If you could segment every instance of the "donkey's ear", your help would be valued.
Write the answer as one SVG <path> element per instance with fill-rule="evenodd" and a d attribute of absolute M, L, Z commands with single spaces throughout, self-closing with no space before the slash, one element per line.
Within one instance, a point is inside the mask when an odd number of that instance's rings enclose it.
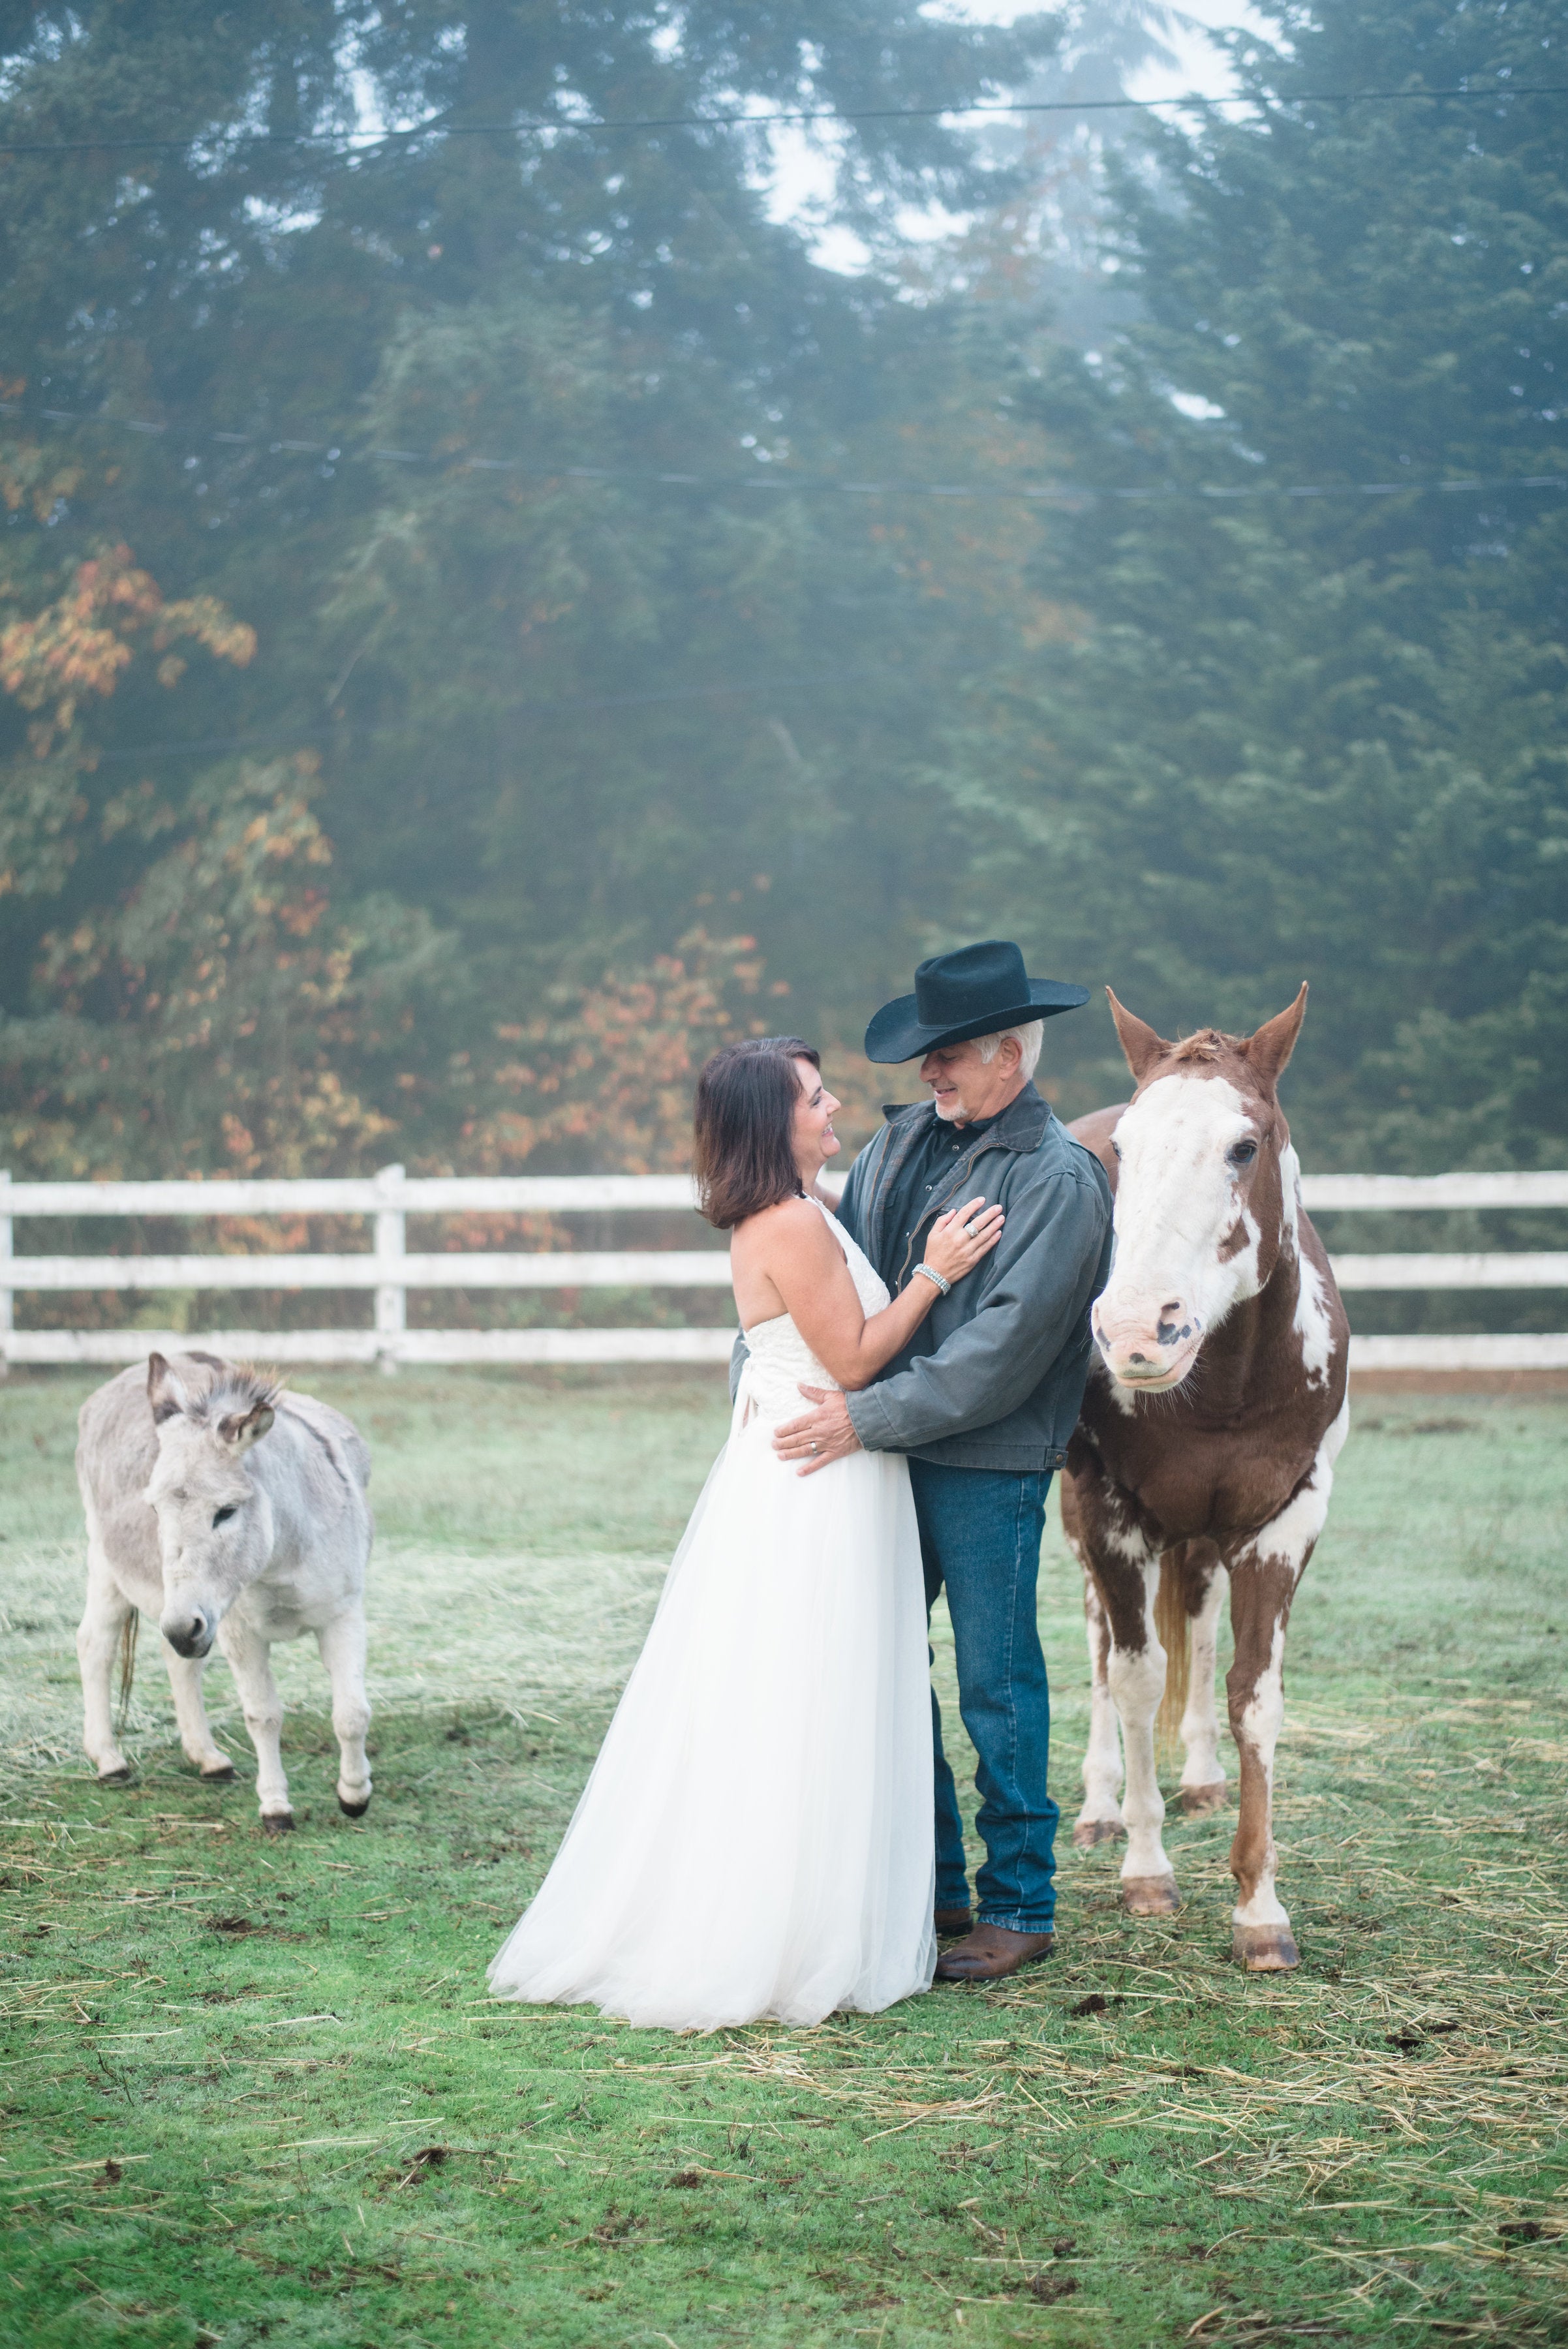
<path fill-rule="evenodd" d="M 246 1449 L 266 1433 L 274 1423 L 275 1413 L 271 1404 L 263 1402 L 255 1403 L 247 1413 L 228 1414 L 219 1422 L 217 1433 L 223 1441 L 239 1450 Z"/>
<path fill-rule="evenodd" d="M 154 1351 L 150 1354 L 148 1367 L 148 1397 L 155 1424 L 160 1424 L 187 1410 L 189 1402 L 188 1395 L 169 1362 L 161 1353 Z"/>
<path fill-rule="evenodd" d="M 1107 985 L 1106 995 L 1120 1043 L 1135 1080 L 1141 1084 L 1147 1071 L 1174 1049 L 1148 1025 L 1126 1009 Z"/>
<path fill-rule="evenodd" d="M 1292 1006 L 1260 1027 L 1243 1046 L 1250 1062 L 1271 1087 L 1276 1084 L 1291 1059 L 1304 1016 L 1308 992 L 1307 983 L 1303 982 Z"/>

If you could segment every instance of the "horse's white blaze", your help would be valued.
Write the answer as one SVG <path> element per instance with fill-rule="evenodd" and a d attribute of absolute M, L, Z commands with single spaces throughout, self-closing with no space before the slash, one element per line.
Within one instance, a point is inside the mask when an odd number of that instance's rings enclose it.
<path fill-rule="evenodd" d="M 1241 1299 L 1259 1293 L 1261 1234 L 1244 1208 L 1227 1154 L 1235 1143 L 1257 1133 L 1242 1096 L 1226 1079 L 1176 1074 L 1156 1081 L 1119 1120 L 1115 1135 L 1121 1155 L 1115 1211 L 1116 1249 L 1110 1281 L 1093 1310 L 1094 1333 L 1111 1374 L 1128 1388 L 1163 1389 L 1179 1383 L 1194 1361 L 1205 1334 Z M 1239 1225 L 1245 1236 L 1241 1247 L 1224 1253 Z"/>

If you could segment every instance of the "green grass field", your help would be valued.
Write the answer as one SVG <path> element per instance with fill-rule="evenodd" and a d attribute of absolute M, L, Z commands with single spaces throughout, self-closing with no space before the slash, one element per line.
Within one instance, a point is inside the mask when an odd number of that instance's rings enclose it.
<path fill-rule="evenodd" d="M 275 1843 L 257 1829 L 248 1747 L 221 1663 L 208 1677 L 213 1714 L 243 1783 L 206 1788 L 183 1765 L 155 1640 L 145 1636 L 128 1736 L 138 1783 L 99 1792 L 83 1762 L 72 1636 L 83 1578 L 71 1454 L 84 1379 L 38 1374 L 0 1391 L 3 1680 L 0 2340 L 38 2349 L 389 2349 L 586 2344 L 1063 2344 L 1568 2341 L 1568 1908 L 1565 1881 L 1568 1413 L 1513 1398 L 1372 1398 L 1360 1406 L 1325 1537 L 1293 1624 L 1277 1807 L 1284 1889 L 1305 1958 L 1296 1975 L 1246 1979 L 1230 1965 L 1225 1816 L 1170 1827 L 1187 1905 L 1174 1920 L 1135 1926 L 1116 1908 L 1116 1850 L 1063 1857 L 1060 1955 L 1003 1986 L 937 1991 L 885 2016 L 680 2040 L 572 2013 L 490 2005 L 483 1969 L 547 1865 L 656 1597 L 661 1568 L 725 1425 L 716 1378 L 582 1374 L 576 1380 L 458 1374 L 308 1381 L 356 1416 L 375 1446 L 373 1810 L 358 1825 L 337 1815 L 323 1675 L 305 1649 L 279 1651 L 297 1834 Z M 1070 1817 L 1087 1709 L 1078 1590 L 1054 1529 L 1043 1572 L 1042 1624 L 1058 1700 L 1054 1789 Z"/>

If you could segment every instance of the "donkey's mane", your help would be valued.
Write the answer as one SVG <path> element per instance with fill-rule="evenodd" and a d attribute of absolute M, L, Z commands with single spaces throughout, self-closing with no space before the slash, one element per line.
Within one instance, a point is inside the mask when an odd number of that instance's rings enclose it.
<path fill-rule="evenodd" d="M 275 1407 L 282 1383 L 275 1374 L 249 1364 L 229 1362 L 203 1353 L 195 1352 L 182 1356 L 180 1364 L 181 1383 L 189 1398 L 189 1417 L 202 1424 L 215 1425 L 230 1416 L 243 1417 L 259 1407 Z M 188 1372 L 186 1364 L 196 1366 Z"/>

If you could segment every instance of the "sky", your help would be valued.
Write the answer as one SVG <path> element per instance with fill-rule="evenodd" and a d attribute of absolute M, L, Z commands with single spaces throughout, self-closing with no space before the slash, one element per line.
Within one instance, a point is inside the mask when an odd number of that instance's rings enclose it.
<path fill-rule="evenodd" d="M 1171 67 L 1151 66 L 1128 78 L 1128 96 L 1147 99 L 1199 92 L 1215 96 L 1235 87 L 1228 62 L 1211 36 L 1216 30 L 1241 26 L 1272 33 L 1241 0 L 1189 0 L 1163 37 L 1175 58 Z M 773 134 L 774 168 L 768 212 L 774 220 L 794 220 L 807 227 L 826 205 L 832 192 L 832 170 L 825 135 L 790 128 Z M 850 274 L 866 268 L 871 257 L 859 238 L 842 225 L 824 227 L 813 241 L 813 256 L 823 265 Z M 984 23 L 1007 23 L 1040 5 L 1042 0 L 941 0 L 940 13 L 947 17 Z M 937 212 L 905 215 L 901 224 L 909 235 L 936 237 L 961 228 L 961 221 Z"/>

